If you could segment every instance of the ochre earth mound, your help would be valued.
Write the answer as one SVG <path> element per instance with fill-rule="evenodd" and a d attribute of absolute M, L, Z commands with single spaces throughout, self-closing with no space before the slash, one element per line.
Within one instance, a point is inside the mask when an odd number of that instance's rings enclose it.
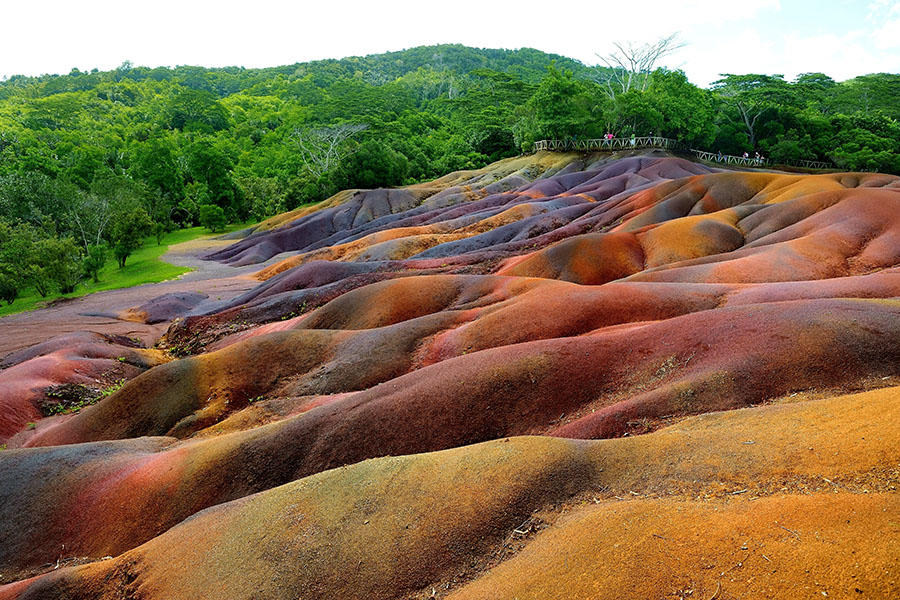
<path fill-rule="evenodd" d="M 718 170 L 659 153 L 621 157 L 541 153 L 399 190 L 354 190 L 268 221 L 210 258 L 237 265 L 260 264 L 255 289 L 213 305 L 201 294 L 166 295 L 137 305 L 120 318 L 142 321 L 177 318 L 154 351 L 90 334 L 55 340 L 4 359 L 0 379 L 11 394 L 10 446 L 0 456 L 0 583 L 0 598 L 585 598 L 892 597 L 900 595 L 900 500 L 900 178 L 872 173 L 812 175 Z M 120 388 L 72 414 L 41 420 L 38 376 L 57 384 L 82 384 L 72 373 L 101 372 L 110 362 L 131 367 Z M 86 364 L 57 378 L 38 361 L 61 354 Z"/>
<path fill-rule="evenodd" d="M 837 598 L 861 589 L 874 598 L 895 593 L 900 530 L 888 524 L 898 511 L 900 388 L 863 394 L 708 415 L 644 436 L 589 442 L 534 437 L 512 438 L 435 453 L 378 459 L 316 475 L 207 510 L 134 549 L 99 563 L 66 569 L 0 589 L 0 598 L 137 597 L 245 598 L 348 597 L 385 598 L 445 594 L 486 570 L 474 583 L 456 590 L 457 598 L 559 597 L 590 598 L 653 597 L 691 589 L 707 598 L 720 587 L 732 598 L 742 593 L 785 598 L 794 590 L 826 591 Z M 35 520 L 7 528 L 6 565 L 20 563 L 43 542 L 49 549 L 66 544 L 72 556 L 121 552 L 170 524 L 138 517 L 151 497 L 163 503 L 154 514 L 166 514 L 180 499 L 204 496 L 217 467 L 253 457 L 250 451 L 233 453 L 228 461 L 181 459 L 174 469 L 160 438 L 64 449 L 9 451 L 6 472 L 29 478 L 68 457 L 74 468 L 53 478 L 60 487 L 35 496 L 62 499 L 58 510 L 81 516 L 71 525 L 52 525 L 53 507 L 4 491 L 3 511 L 14 515 L 29 512 Z M 532 536 L 534 540 L 520 555 L 501 563 Z M 543 568 L 553 572 L 552 582 L 540 575 Z M 862 533 L 881 529 L 877 537 Z"/>

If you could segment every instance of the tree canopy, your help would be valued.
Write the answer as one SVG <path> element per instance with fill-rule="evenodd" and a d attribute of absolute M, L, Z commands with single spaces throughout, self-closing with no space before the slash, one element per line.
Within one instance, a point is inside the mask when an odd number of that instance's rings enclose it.
<path fill-rule="evenodd" d="M 122 226 L 113 224 L 123 205 L 142 211 L 131 224 L 133 231 L 167 231 L 174 227 L 200 223 L 202 211 L 231 223 L 263 218 L 304 203 L 320 201 L 341 188 L 406 185 L 431 179 L 453 170 L 477 168 L 530 149 L 538 139 L 657 134 L 681 140 L 694 147 L 731 154 L 757 151 L 776 160 L 832 160 L 840 169 L 900 172 L 900 74 L 867 74 L 839 83 L 823 73 L 804 73 L 791 82 L 776 74 L 725 74 L 707 90 L 691 84 L 682 71 L 652 68 L 655 62 L 608 61 L 612 66 L 591 67 L 574 60 L 532 49 L 496 50 L 440 45 L 362 57 L 318 61 L 262 69 L 194 67 L 150 68 L 126 63 L 113 70 L 11 78 L 0 82 L 0 217 L 19 234 L 72 240 L 89 260 L 93 248 L 107 247 L 124 262 L 129 252 Z M 4 295 L 26 276 L 4 271 Z M 630 49 L 655 54 L 667 50 L 651 44 Z"/>

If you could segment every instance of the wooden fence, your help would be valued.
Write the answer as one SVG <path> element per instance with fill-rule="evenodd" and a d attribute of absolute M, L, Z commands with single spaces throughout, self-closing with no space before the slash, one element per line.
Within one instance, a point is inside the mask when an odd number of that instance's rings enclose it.
<path fill-rule="evenodd" d="M 763 159 L 759 159 L 748 157 L 725 155 L 719 153 L 715 153 L 691 149 L 691 153 L 701 160 L 709 162 L 714 162 L 722 164 L 726 164 L 746 166 L 766 166 L 770 164 L 770 161 Z"/>
<path fill-rule="evenodd" d="M 702 161 L 729 165 L 757 167 L 776 166 L 774 162 L 767 159 L 758 159 L 754 157 L 733 156 L 693 149 L 683 143 L 673 139 L 654 136 L 646 136 L 633 138 L 568 139 L 560 140 L 541 140 L 534 143 L 534 151 L 605 151 L 654 148 L 664 149 L 692 154 Z M 834 168 L 834 165 L 824 161 L 799 160 L 777 163 L 812 169 L 825 169 Z"/>
<path fill-rule="evenodd" d="M 579 150 L 584 151 L 658 148 L 676 150 L 688 150 L 687 146 L 676 140 L 662 137 L 646 136 L 645 137 L 623 138 L 578 139 L 574 138 L 562 140 L 542 140 L 535 142 L 534 147 L 535 151 L 546 150 Z"/>

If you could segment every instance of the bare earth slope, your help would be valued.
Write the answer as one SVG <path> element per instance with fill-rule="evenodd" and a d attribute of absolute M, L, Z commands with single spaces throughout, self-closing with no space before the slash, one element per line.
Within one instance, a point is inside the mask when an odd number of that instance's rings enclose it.
<path fill-rule="evenodd" d="M 722 171 L 661 154 L 613 156 L 540 153 L 401 190 L 347 191 L 321 204 L 263 222 L 249 237 L 211 253 L 212 280 L 163 285 L 105 313 L 117 323 L 173 322 L 154 350 L 97 332 L 72 334 L 12 353 L 0 363 L 0 392 L 10 449 L 0 452 L 0 540 L 0 598 L 730 598 L 897 597 L 900 579 L 900 178 L 870 173 L 816 175 Z M 131 368 L 120 389 L 74 414 L 40 420 L 45 380 L 66 381 L 110 367 L 106 360 Z"/>

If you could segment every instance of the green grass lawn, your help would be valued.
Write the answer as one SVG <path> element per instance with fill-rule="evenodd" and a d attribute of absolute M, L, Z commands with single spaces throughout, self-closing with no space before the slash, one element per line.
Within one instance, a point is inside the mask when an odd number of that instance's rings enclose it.
<path fill-rule="evenodd" d="M 172 279 L 193 269 L 174 265 L 160 260 L 170 246 L 202 237 L 213 236 L 203 226 L 169 232 L 163 239 L 161 245 L 157 245 L 155 236 L 146 238 L 143 246 L 128 257 L 125 268 L 119 268 L 111 253 L 99 275 L 100 281 L 95 283 L 89 278 L 83 280 L 72 294 L 63 295 L 55 292 L 42 298 L 31 288 L 24 289 L 12 305 L 3 305 L 0 309 L 0 317 L 43 307 L 47 302 L 63 297 L 74 298 L 101 291 L 130 287 Z M 226 228 L 225 233 L 247 227 L 246 224 L 239 225 L 235 224 Z"/>

